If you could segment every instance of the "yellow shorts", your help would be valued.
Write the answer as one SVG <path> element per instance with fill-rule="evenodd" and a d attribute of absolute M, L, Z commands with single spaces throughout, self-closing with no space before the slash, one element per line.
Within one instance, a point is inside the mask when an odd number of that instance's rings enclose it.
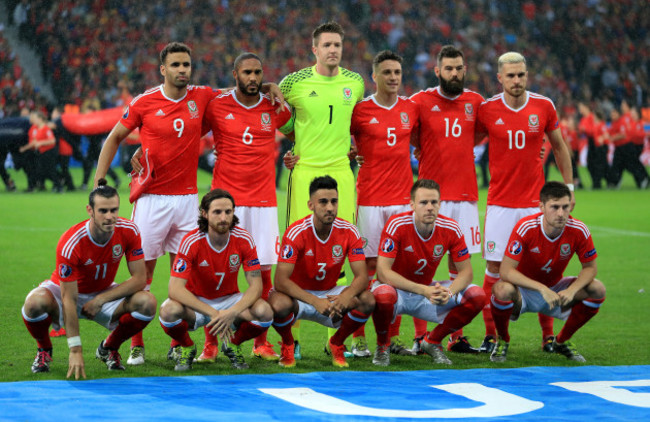
<path fill-rule="evenodd" d="M 291 191 L 289 223 L 290 224 L 312 213 L 309 209 L 308 205 L 309 195 L 309 186 L 314 178 L 321 176 L 329 175 L 337 181 L 339 198 L 338 217 L 354 224 L 355 220 L 355 189 L 354 176 L 349 166 L 335 169 L 331 169 L 297 166 L 293 171 L 290 186 Z"/>

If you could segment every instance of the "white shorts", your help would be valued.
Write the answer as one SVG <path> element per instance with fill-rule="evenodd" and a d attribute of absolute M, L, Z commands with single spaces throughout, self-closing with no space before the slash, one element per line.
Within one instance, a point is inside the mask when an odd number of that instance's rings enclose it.
<path fill-rule="evenodd" d="M 277 207 L 257 207 L 237 206 L 235 212 L 240 221 L 239 225 L 248 231 L 252 236 L 254 240 L 259 260 L 261 265 L 273 265 L 277 263 L 277 259 L 279 252 L 279 237 Z"/>
<path fill-rule="evenodd" d="M 477 201 L 441 201 L 440 214 L 453 219 L 458 223 L 464 236 L 469 253 L 473 254 L 481 252 L 481 235 L 479 223 L 479 218 Z"/>
<path fill-rule="evenodd" d="M 207 304 L 216 310 L 225 310 L 230 308 L 240 301 L 243 295 L 242 293 L 237 293 L 225 296 L 214 299 L 208 299 L 201 297 L 197 297 L 198 299 Z M 210 322 L 211 318 L 204 314 L 194 311 L 195 315 L 195 322 L 194 327 L 190 327 L 190 330 L 193 331 L 201 327 L 206 325 Z"/>
<path fill-rule="evenodd" d="M 117 327 L 119 320 L 111 322 L 114 313 L 117 308 L 125 298 L 121 298 L 104 304 L 101 309 L 92 320 L 103 326 L 111 331 Z M 36 288 L 31 291 L 30 294 L 39 288 L 44 288 L 51 292 L 57 303 L 59 310 L 59 321 L 52 321 L 52 327 L 57 330 L 64 326 L 64 320 L 62 304 L 61 287 L 50 280 L 45 280 Z M 79 293 L 77 301 L 77 314 L 79 319 L 89 319 L 80 313 L 84 305 L 104 291 L 99 292 L 85 294 Z M 113 283 L 107 290 L 117 287 L 118 283 Z"/>
<path fill-rule="evenodd" d="M 540 211 L 539 207 L 521 208 L 510 208 L 493 205 L 488 205 L 485 220 L 485 244 L 483 254 L 484 259 L 491 261 L 501 262 L 505 253 L 505 250 L 512 231 L 519 220 L 536 213 Z"/>
<path fill-rule="evenodd" d="M 154 260 L 168 252 L 176 254 L 182 239 L 187 233 L 197 227 L 197 222 L 199 214 L 199 207 L 198 194 L 182 195 L 163 195 L 143 194 L 134 204 L 132 215 L 132 219 L 140 229 L 145 260 Z"/>
<path fill-rule="evenodd" d="M 476 285 L 471 284 L 463 290 L 451 297 L 447 304 L 442 306 L 433 304 L 425 297 L 419 294 L 396 289 L 397 295 L 397 301 L 394 307 L 394 311 L 392 320 L 393 322 L 397 315 L 407 314 L 420 319 L 441 324 L 452 309 L 461 303 L 462 298 L 465 292 L 471 287 Z M 431 285 L 436 282 L 443 286 L 448 288 L 452 283 L 451 279 L 441 281 L 432 281 Z M 371 292 L 383 284 L 375 280 L 372 286 Z"/>
<path fill-rule="evenodd" d="M 295 321 L 302 319 L 312 321 L 331 328 L 337 328 L 341 325 L 341 320 L 334 323 L 332 319 L 317 312 L 315 308 L 311 305 L 298 300 L 299 307 L 298 312 L 295 316 Z M 347 286 L 336 286 L 330 290 L 322 291 L 306 290 L 307 292 L 323 299 L 329 295 L 339 295 Z"/>
<path fill-rule="evenodd" d="M 378 249 L 383 229 L 388 219 L 394 215 L 411 210 L 410 204 L 404 205 L 382 206 L 357 206 L 357 226 L 361 234 L 364 245 L 364 251 L 366 258 L 373 258 L 378 256 Z"/>
<path fill-rule="evenodd" d="M 526 288 L 518 287 L 520 293 L 522 298 L 522 307 L 520 313 L 521 314 L 528 312 L 535 313 L 541 313 L 559 319 L 566 320 L 571 313 L 571 309 L 564 310 L 563 312 L 561 307 L 557 306 L 552 309 L 549 308 L 541 293 Z M 558 292 L 567 289 L 578 277 L 565 277 L 549 289 L 557 293 Z M 518 319 L 518 316 L 513 315 L 512 320 Z"/>

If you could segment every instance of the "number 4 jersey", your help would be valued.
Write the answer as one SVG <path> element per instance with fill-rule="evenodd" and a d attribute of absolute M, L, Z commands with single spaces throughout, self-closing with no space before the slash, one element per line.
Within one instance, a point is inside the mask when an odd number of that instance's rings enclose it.
<path fill-rule="evenodd" d="M 517 270 L 526 276 L 549 287 L 554 285 L 561 280 L 564 271 L 573 255 L 577 254 L 580 262 L 584 263 L 595 260 L 597 255 L 590 232 L 584 223 L 570 216 L 561 235 L 553 239 L 548 238 L 544 232 L 542 224 L 543 214 L 539 213 L 521 219 L 514 228 L 509 240 L 505 255 L 519 263 Z"/>
<path fill-rule="evenodd" d="M 486 204 L 512 208 L 535 207 L 539 205 L 539 193 L 544 183 L 543 162 L 540 153 L 545 134 L 560 128 L 554 103 L 548 98 L 526 90 L 527 100 L 523 106 L 516 110 L 506 104 L 503 93 L 495 96 L 482 103 L 478 112 L 478 131 L 487 132 L 489 137 L 489 169 L 491 177 Z"/>
<path fill-rule="evenodd" d="M 207 233 L 201 232 L 198 228 L 191 231 L 183 238 L 177 255 L 171 270 L 171 275 L 188 281 L 186 287 L 189 291 L 198 296 L 208 299 L 214 299 L 239 292 L 237 280 L 240 267 L 243 266 L 244 271 L 260 270 L 260 266 L 252 236 L 242 228 L 237 226 L 231 230 L 228 243 L 219 251 L 210 244 Z"/>

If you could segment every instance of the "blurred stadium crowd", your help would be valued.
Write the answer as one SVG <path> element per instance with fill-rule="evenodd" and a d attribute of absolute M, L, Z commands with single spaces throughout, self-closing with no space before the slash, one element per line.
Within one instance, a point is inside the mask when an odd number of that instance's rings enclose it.
<path fill-rule="evenodd" d="M 265 80 L 277 82 L 288 73 L 313 64 L 310 41 L 311 30 L 318 24 L 331 19 L 338 21 L 345 29 L 343 66 L 361 73 L 366 82 L 367 93 L 372 93 L 371 62 L 376 51 L 391 49 L 404 57 L 403 94 L 408 95 L 437 84 L 434 69 L 437 53 L 442 45 L 451 43 L 463 49 L 468 69 L 466 87 L 489 97 L 502 91 L 496 77 L 496 60 L 500 54 L 512 50 L 520 52 L 527 58 L 530 72 L 528 89 L 550 97 L 562 116 L 576 114 L 580 100 L 594 110 L 601 110 L 606 117 L 624 101 L 639 109 L 644 120 L 650 121 L 650 5 L 647 1 L 617 0 L 568 1 L 564 0 L 467 0 L 462 2 L 414 0 L 332 0 L 327 2 L 284 0 L 251 2 L 220 0 L 198 0 L 131 2 L 112 0 L 5 0 L 11 23 L 19 29 L 20 38 L 30 43 L 39 56 L 41 68 L 55 95 L 56 104 L 48 103 L 25 77 L 18 59 L 0 32 L 0 117 L 18 116 L 21 109 L 49 111 L 55 106 L 72 105 L 72 110 L 99 109 L 122 105 L 129 97 L 126 92 L 137 93 L 160 83 L 158 52 L 165 43 L 174 40 L 186 42 L 193 48 L 193 82 L 218 87 L 232 86 L 231 68 L 234 58 L 243 51 L 254 51 L 264 59 Z"/>

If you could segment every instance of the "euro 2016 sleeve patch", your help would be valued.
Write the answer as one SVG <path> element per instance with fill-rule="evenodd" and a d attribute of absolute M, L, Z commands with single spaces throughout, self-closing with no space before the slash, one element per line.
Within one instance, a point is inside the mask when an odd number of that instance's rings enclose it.
<path fill-rule="evenodd" d="M 282 249 L 281 254 L 281 258 L 284 259 L 291 259 L 294 255 L 294 251 L 291 245 L 285 245 Z"/>
<path fill-rule="evenodd" d="M 174 271 L 178 273 L 181 273 L 187 270 L 187 263 L 184 259 L 180 258 L 177 258 L 176 262 L 174 264 Z"/>
<path fill-rule="evenodd" d="M 510 254 L 514 255 L 518 255 L 522 252 L 523 248 L 521 242 L 517 240 L 513 240 L 510 244 L 508 248 Z"/>
<path fill-rule="evenodd" d="M 386 238 L 381 247 L 382 252 L 387 253 L 389 253 L 393 251 L 395 247 L 394 241 L 390 238 Z"/>

